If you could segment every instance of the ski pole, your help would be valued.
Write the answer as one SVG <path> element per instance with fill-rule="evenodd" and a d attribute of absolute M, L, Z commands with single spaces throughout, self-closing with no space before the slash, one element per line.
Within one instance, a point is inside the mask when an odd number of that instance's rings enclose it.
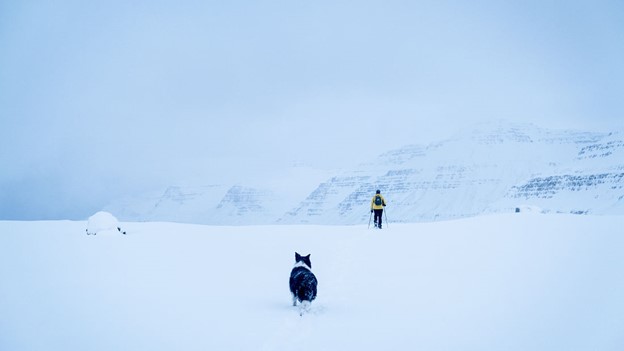
<path fill-rule="evenodd" d="M 370 228 L 370 224 L 372 216 L 372 212 L 371 212 L 369 217 L 368 228 L 369 230 Z"/>
<path fill-rule="evenodd" d="M 387 213 L 386 215 L 387 210 L 384 207 L 384 215 L 386 223 L 386 228 L 390 227 L 389 226 L 388 224 L 389 224 L 387 217 Z"/>

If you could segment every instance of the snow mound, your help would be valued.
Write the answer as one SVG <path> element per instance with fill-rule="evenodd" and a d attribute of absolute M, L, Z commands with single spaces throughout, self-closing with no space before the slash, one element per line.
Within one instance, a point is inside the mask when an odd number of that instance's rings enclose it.
<path fill-rule="evenodd" d="M 108 212 L 100 211 L 89 217 L 86 231 L 87 235 L 95 235 L 102 232 L 109 231 L 116 231 L 121 233 L 126 234 L 126 232 L 120 229 L 119 222 L 115 216 Z"/>

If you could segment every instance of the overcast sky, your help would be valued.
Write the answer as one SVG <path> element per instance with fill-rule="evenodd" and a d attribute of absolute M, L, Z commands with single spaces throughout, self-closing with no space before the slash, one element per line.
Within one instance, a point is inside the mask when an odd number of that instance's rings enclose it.
<path fill-rule="evenodd" d="M 231 181 L 260 174 L 260 170 L 302 164 L 317 168 L 336 168 L 369 159 L 386 150 L 407 144 L 426 143 L 443 139 L 476 122 L 494 119 L 529 122 L 548 128 L 569 128 L 601 131 L 624 130 L 624 1 L 609 1 L 394 1 L 286 0 L 282 1 L 128 0 L 84 1 L 80 0 L 0 1 L 0 219 L 85 218 L 115 197 L 155 185 Z"/>

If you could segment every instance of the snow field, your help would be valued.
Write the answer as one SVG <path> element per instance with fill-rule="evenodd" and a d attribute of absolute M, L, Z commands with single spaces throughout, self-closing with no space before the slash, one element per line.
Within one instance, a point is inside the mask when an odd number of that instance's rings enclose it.
<path fill-rule="evenodd" d="M 225 227 L 164 223 L 122 223 L 128 235 L 108 233 L 95 236 L 84 235 L 86 222 L 0 222 L 0 350 L 328 350 L 356 349 L 490 350 L 620 350 L 624 348 L 624 236 L 622 232 L 624 217 L 519 214 L 488 216 L 439 223 L 393 224 L 381 231 L 359 226 L 269 226 Z M 301 318 L 290 297 L 288 279 L 295 252 L 311 254 L 312 268 L 319 281 L 319 293 L 309 312 Z"/>

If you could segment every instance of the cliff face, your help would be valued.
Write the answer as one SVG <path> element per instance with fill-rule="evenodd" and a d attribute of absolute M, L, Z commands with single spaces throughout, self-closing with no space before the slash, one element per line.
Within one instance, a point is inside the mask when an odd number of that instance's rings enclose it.
<path fill-rule="evenodd" d="M 380 189 L 388 201 L 387 215 L 390 222 L 410 222 L 454 219 L 486 213 L 513 212 L 517 208 L 532 208 L 544 212 L 590 214 L 624 214 L 624 136 L 617 133 L 591 133 L 571 131 L 552 131 L 529 125 L 498 124 L 481 126 L 441 142 L 428 145 L 411 145 L 383 153 L 371 161 L 335 175 L 322 182 L 305 197 L 297 198 L 286 195 L 287 190 L 271 190 L 267 187 L 255 187 L 220 185 L 189 188 L 170 187 L 152 205 L 133 210 L 131 202 L 117 208 L 119 212 L 132 214 L 127 220 L 168 220 L 212 224 L 258 224 L 281 223 L 332 224 L 359 224 L 368 222 L 370 201 L 376 189 Z"/>
<path fill-rule="evenodd" d="M 591 133 L 546 130 L 529 126 L 501 126 L 479 129 L 458 135 L 452 139 L 426 146 L 413 145 L 384 153 L 374 160 L 342 175 L 330 179 L 297 206 L 282 217 L 282 223 L 327 223 L 338 224 L 367 223 L 369 203 L 376 189 L 380 189 L 388 201 L 387 213 L 393 222 L 430 221 L 465 217 L 485 213 L 512 212 L 521 207 L 540 208 L 542 212 L 585 213 L 603 214 L 624 213 L 624 143 L 620 134 L 610 133 Z"/>
<path fill-rule="evenodd" d="M 578 151 L 570 161 L 549 174 L 543 173 L 513 186 L 507 194 L 508 198 L 534 202 L 542 207 L 544 212 L 560 212 L 606 214 L 624 214 L 624 144 L 621 134 L 609 134 L 604 136 L 598 141 L 579 146 Z"/>

